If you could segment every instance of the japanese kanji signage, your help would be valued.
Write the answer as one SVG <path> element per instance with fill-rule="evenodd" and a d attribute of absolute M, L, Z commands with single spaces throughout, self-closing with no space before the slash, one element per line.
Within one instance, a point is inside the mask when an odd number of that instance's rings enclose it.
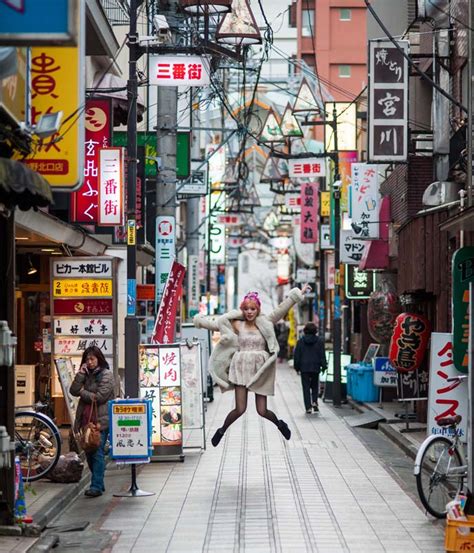
<path fill-rule="evenodd" d="M 124 193 L 124 161 L 123 148 L 118 147 L 102 148 L 99 151 L 99 203 L 98 224 L 102 226 L 119 226 L 123 224 L 123 215 L 124 207 L 123 203 Z"/>
<path fill-rule="evenodd" d="M 110 440 L 110 456 L 118 463 L 144 463 L 149 462 L 152 452 L 152 445 L 151 441 L 152 429 L 152 405 L 151 401 L 144 399 L 121 399 L 109 402 Z"/>
<path fill-rule="evenodd" d="M 427 415 L 427 433 L 444 435 L 449 434 L 453 431 L 448 427 L 439 427 L 436 422 L 442 417 L 461 415 L 462 419 L 459 428 L 463 442 L 467 440 L 468 409 L 468 380 L 447 382 L 449 378 L 460 375 L 453 362 L 454 357 L 453 350 L 453 336 L 448 333 L 432 333 L 431 338 L 428 406 Z"/>
<path fill-rule="evenodd" d="M 153 333 L 152 340 L 155 343 L 166 344 L 174 341 L 175 333 L 175 326 L 176 316 L 179 306 L 179 300 L 182 294 L 182 285 L 185 274 L 185 267 L 177 262 L 173 261 L 163 293 L 158 312 Z"/>
<path fill-rule="evenodd" d="M 223 225 L 230 226 L 238 226 L 242 224 L 242 216 L 239 214 L 217 214 L 216 218 L 216 222 Z"/>
<path fill-rule="evenodd" d="M 299 209 L 301 205 L 301 195 L 295 194 L 285 194 L 285 206 L 291 209 Z"/>
<path fill-rule="evenodd" d="M 356 265 L 348 264 L 345 269 L 345 294 L 348 299 L 365 299 L 369 298 L 371 293 L 375 290 L 375 273 L 372 271 L 366 271 L 360 270 Z"/>
<path fill-rule="evenodd" d="M 310 178 L 325 177 L 325 163 L 324 158 L 318 158 L 290 158 L 288 161 L 289 178 Z"/>
<path fill-rule="evenodd" d="M 428 344 L 431 331 L 431 326 L 428 320 L 424 317 L 420 315 L 412 313 L 401 313 L 396 318 L 389 349 L 389 357 L 392 364 L 398 372 L 409 372 L 414 371 L 419 368 L 423 360 Z"/>
<path fill-rule="evenodd" d="M 98 222 L 99 172 L 99 149 L 111 146 L 112 128 L 113 120 L 111 98 L 88 98 L 86 102 L 85 118 L 84 173 L 83 185 L 72 197 L 72 219 L 76 222 L 94 224 Z"/>
<path fill-rule="evenodd" d="M 457 250 L 453 255 L 452 264 L 452 283 L 453 335 L 454 355 L 453 359 L 455 367 L 462 373 L 468 373 L 468 353 L 469 331 L 469 283 L 474 280 L 474 246 L 468 246 Z"/>
<path fill-rule="evenodd" d="M 358 265 L 362 257 L 364 250 L 365 246 L 365 242 L 357 239 L 353 236 L 351 231 L 347 230 L 340 230 L 340 262 L 347 264 Z"/>
<path fill-rule="evenodd" d="M 89 347 L 96 346 L 100 348 L 105 356 L 113 354 L 113 342 L 112 338 L 90 338 L 54 337 L 54 348 L 55 354 L 62 356 L 64 355 L 79 356 Z"/>
<path fill-rule="evenodd" d="M 301 197 L 300 238 L 302 243 L 318 243 L 319 205 L 319 183 L 306 183 L 306 182 L 301 185 Z"/>
<path fill-rule="evenodd" d="M 53 312 L 57 315 L 113 315 L 113 304 L 112 299 L 84 299 L 53 299 Z"/>
<path fill-rule="evenodd" d="M 394 367 L 390 363 L 389 358 L 385 357 L 373 357 L 372 363 L 374 370 L 374 385 L 381 387 L 397 387 L 397 373 Z"/>
<path fill-rule="evenodd" d="M 199 259 L 198 255 L 188 255 L 188 264 L 187 271 L 188 275 L 187 282 L 187 294 L 189 317 L 192 317 L 199 312 L 200 290 L 199 269 Z"/>
<path fill-rule="evenodd" d="M 158 309 L 173 261 L 176 254 L 176 246 L 175 242 L 176 238 L 175 219 L 173 216 L 158 216 L 156 219 L 156 243 L 155 248 L 156 252 L 155 269 L 155 278 L 156 308 Z"/>
<path fill-rule="evenodd" d="M 322 191 L 320 195 L 321 197 L 321 202 L 320 213 L 322 217 L 329 217 L 331 213 L 330 202 L 331 204 L 330 192 L 328 191 Z"/>
<path fill-rule="evenodd" d="M 54 189 L 71 192 L 81 185 L 83 177 L 84 153 L 84 115 L 81 108 L 85 94 L 84 87 L 85 79 L 82 73 L 84 65 L 84 47 L 33 47 L 31 57 L 31 124 L 36 125 L 41 115 L 63 111 L 64 119 L 72 118 L 63 124 L 57 133 L 41 142 L 33 154 L 25 161 L 31 169 L 42 174 Z"/>
<path fill-rule="evenodd" d="M 208 201 L 209 201 L 210 221 L 209 229 L 210 235 L 210 252 L 209 252 L 211 264 L 216 265 L 225 264 L 226 245 L 225 226 L 218 223 L 217 219 L 219 210 L 224 211 L 225 207 L 225 193 L 219 192 L 211 192 Z"/>
<path fill-rule="evenodd" d="M 409 80 L 408 61 L 390 40 L 369 40 L 369 123 L 368 146 L 368 161 L 373 162 L 402 162 L 407 160 L 408 152 L 408 86 Z M 409 41 L 398 41 L 398 46 L 407 56 L 409 52 Z"/>
<path fill-rule="evenodd" d="M 152 434 L 153 456 L 159 457 L 169 455 L 182 455 L 182 400 L 181 377 L 181 362 L 180 347 L 177 343 L 167 345 L 140 345 L 138 353 L 139 357 L 139 373 L 140 393 L 141 397 L 150 400 L 152 404 Z"/>
<path fill-rule="evenodd" d="M 368 238 L 379 238 L 379 217 L 380 197 L 378 179 L 377 166 L 360 163 L 352 163 L 351 205 L 351 216 L 353 224 L 352 229 L 354 236 Z"/>
<path fill-rule="evenodd" d="M 151 55 L 149 58 L 149 84 L 160 86 L 203 86 L 210 84 L 209 65 L 207 58 L 199 56 L 173 56 Z"/>
<path fill-rule="evenodd" d="M 113 321 L 111 317 L 102 317 L 86 317 L 78 319 L 62 318 L 59 317 L 54 319 L 54 334 L 57 336 L 61 335 L 96 336 L 112 336 L 113 332 Z"/>
<path fill-rule="evenodd" d="M 53 293 L 54 297 L 111 297 L 113 292 L 113 285 L 111 279 L 79 279 L 69 278 L 67 279 L 53 279 Z"/>
<path fill-rule="evenodd" d="M 53 260 L 52 263 L 54 277 L 64 277 L 64 276 L 76 278 L 81 277 L 112 277 L 112 261 L 107 259 L 98 261 L 97 260 L 93 261 L 78 261 L 72 257 L 59 261 Z"/>

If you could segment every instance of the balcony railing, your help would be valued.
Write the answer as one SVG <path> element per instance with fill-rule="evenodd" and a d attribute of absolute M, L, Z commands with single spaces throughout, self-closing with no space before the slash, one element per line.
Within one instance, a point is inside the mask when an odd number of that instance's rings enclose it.
<path fill-rule="evenodd" d="M 109 21 L 112 26 L 125 25 L 129 24 L 129 0 L 100 0 L 102 6 L 106 14 Z"/>

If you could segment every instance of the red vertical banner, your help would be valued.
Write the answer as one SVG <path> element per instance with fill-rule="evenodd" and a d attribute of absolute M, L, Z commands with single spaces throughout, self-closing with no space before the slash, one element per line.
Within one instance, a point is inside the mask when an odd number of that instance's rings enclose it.
<path fill-rule="evenodd" d="M 98 220 L 99 192 L 99 149 L 110 147 L 112 139 L 112 127 L 113 123 L 111 99 L 105 98 L 94 98 L 86 100 L 85 126 L 85 143 L 84 182 L 80 189 L 72 195 L 71 221 L 82 223 L 96 224 Z"/>
<path fill-rule="evenodd" d="M 185 267 L 177 262 L 173 261 L 163 293 L 159 307 L 152 338 L 153 343 L 164 344 L 172 343 L 174 339 L 175 322 L 185 274 Z"/>
<path fill-rule="evenodd" d="M 318 243 L 318 230 L 319 208 L 319 183 L 301 183 L 301 243 Z"/>

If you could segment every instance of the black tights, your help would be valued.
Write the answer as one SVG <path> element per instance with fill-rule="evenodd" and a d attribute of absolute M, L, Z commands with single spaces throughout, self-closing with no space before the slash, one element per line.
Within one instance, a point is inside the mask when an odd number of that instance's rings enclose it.
<path fill-rule="evenodd" d="M 224 433 L 229 426 L 245 413 L 247 407 L 248 389 L 244 386 L 235 385 L 235 407 L 227 416 L 221 429 Z M 256 402 L 256 408 L 259 415 L 269 420 L 273 423 L 278 426 L 279 421 L 274 412 L 267 408 L 267 397 L 259 394 L 255 394 Z"/>

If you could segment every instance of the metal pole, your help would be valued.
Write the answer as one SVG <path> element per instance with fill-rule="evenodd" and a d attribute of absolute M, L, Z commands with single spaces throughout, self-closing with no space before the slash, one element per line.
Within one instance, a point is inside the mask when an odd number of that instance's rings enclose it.
<path fill-rule="evenodd" d="M 128 41 L 129 53 L 129 76 L 127 84 L 128 112 L 127 143 L 127 158 L 128 170 L 127 193 L 127 314 L 125 321 L 125 394 L 129 397 L 139 397 L 139 369 L 138 364 L 139 324 L 136 314 L 136 190 L 137 168 L 137 101 L 138 87 L 136 67 L 136 63 L 139 56 L 139 51 L 137 29 L 137 16 L 138 8 L 143 0 L 130 0 L 130 17 Z"/>
<path fill-rule="evenodd" d="M 340 186 L 333 184 L 334 210 L 335 246 L 334 252 L 335 266 L 334 308 L 333 325 L 334 376 L 333 385 L 333 406 L 341 406 L 341 312 L 340 289 L 340 273 L 339 269 L 340 263 Z M 339 169 L 337 118 L 336 104 L 333 104 L 333 111 L 332 122 L 334 133 L 334 159 L 335 167 L 334 182 L 337 184 L 340 178 Z"/>
<path fill-rule="evenodd" d="M 468 128 L 467 135 L 468 149 L 467 172 L 467 199 L 468 207 L 472 206 L 473 195 L 472 191 L 473 179 L 473 158 L 474 150 L 473 146 L 474 120 L 474 103 L 473 92 L 474 87 L 471 79 L 474 77 L 474 38 L 473 34 L 474 14 L 473 0 L 468 1 L 469 9 L 469 16 L 470 26 L 468 30 L 469 40 L 469 72 L 470 78 L 468 78 L 468 96 L 469 100 L 468 107 Z"/>

